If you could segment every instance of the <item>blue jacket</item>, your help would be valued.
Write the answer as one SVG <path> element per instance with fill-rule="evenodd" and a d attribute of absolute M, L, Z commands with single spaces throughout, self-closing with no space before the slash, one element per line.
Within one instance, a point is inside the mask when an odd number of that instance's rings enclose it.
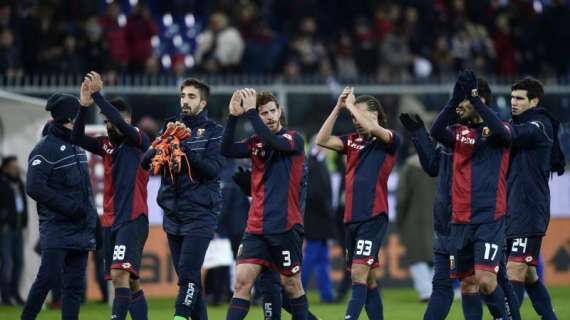
<path fill-rule="evenodd" d="M 438 177 L 437 184 L 437 192 L 433 210 L 435 238 L 434 245 L 434 250 L 440 252 L 447 252 L 446 245 L 446 240 L 450 233 L 451 215 L 451 196 L 450 192 L 451 186 L 451 173 L 453 157 L 451 151 L 446 148 L 442 145 L 435 145 L 431 140 L 425 127 L 414 132 L 412 136 L 412 141 L 417 151 L 422 167 L 427 174 L 433 177 Z"/>
<path fill-rule="evenodd" d="M 220 212 L 222 202 L 220 181 L 219 177 L 222 167 L 222 158 L 220 152 L 220 147 L 223 127 L 208 119 L 205 111 L 196 116 L 183 116 L 178 119 L 191 129 L 191 137 L 181 143 L 181 148 L 187 156 L 191 170 L 192 180 L 188 175 L 184 165 L 181 173 L 175 176 L 173 181 L 168 172 L 162 172 L 161 186 L 158 193 L 157 202 L 164 211 L 163 228 L 168 234 L 177 235 L 189 235 L 212 238 L 217 226 L 217 217 Z M 155 149 L 149 149 L 143 161 L 143 167 L 147 167 L 149 161 L 155 153 Z"/>
<path fill-rule="evenodd" d="M 37 202 L 37 209 L 39 216 L 40 243 L 42 249 L 56 248 L 61 249 L 94 250 L 96 245 L 95 236 L 96 221 L 98 217 L 93 201 L 86 154 L 84 150 L 72 144 L 70 139 L 71 131 L 58 124 L 50 124 L 46 134 L 38 143 L 32 151 L 28 159 L 27 186 L 27 194 Z"/>
<path fill-rule="evenodd" d="M 536 236 L 541 236 L 545 234 L 550 218 L 550 192 L 548 182 L 551 170 L 551 151 L 556 138 L 555 129 L 557 122 L 543 108 L 533 108 L 512 119 L 513 137 L 513 143 L 510 168 L 507 181 L 508 195 L 507 237 L 512 238 Z"/>

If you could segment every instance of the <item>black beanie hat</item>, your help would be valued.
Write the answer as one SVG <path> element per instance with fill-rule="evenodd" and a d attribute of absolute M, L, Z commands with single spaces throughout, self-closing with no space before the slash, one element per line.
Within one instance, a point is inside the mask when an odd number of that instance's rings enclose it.
<path fill-rule="evenodd" d="M 48 98 L 45 110 L 50 112 L 54 121 L 60 123 L 64 123 L 71 122 L 75 117 L 80 107 L 79 101 L 74 95 L 60 93 L 56 93 Z"/>

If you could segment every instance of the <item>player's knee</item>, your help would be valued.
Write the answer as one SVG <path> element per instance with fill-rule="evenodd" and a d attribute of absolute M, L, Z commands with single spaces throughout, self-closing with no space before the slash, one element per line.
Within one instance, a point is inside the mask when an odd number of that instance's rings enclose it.
<path fill-rule="evenodd" d="M 246 277 L 241 276 L 237 275 L 234 288 L 235 292 L 237 292 L 243 294 L 245 293 L 249 294 L 253 285 L 254 281 Z"/>
<path fill-rule="evenodd" d="M 301 296 L 305 293 L 304 292 L 301 281 L 300 282 L 300 277 L 296 276 L 292 277 L 282 277 L 282 284 L 284 289 L 288 295 L 289 297 L 294 298 Z"/>
<path fill-rule="evenodd" d="M 478 285 L 477 280 L 474 276 L 470 276 L 463 279 L 462 279 L 460 284 L 461 292 L 465 294 L 474 294 L 479 292 L 479 288 Z"/>
<path fill-rule="evenodd" d="M 509 279 L 511 280 L 523 282 L 525 280 L 529 267 L 524 263 L 509 261 L 507 264 L 507 274 Z"/>
<path fill-rule="evenodd" d="M 115 269 L 111 270 L 111 276 L 114 288 L 123 287 L 130 287 L 130 273 L 127 271 L 119 269 Z"/>
<path fill-rule="evenodd" d="M 525 279 L 525 283 L 534 283 L 539 280 L 538 273 L 536 267 L 532 266 L 529 266 L 526 273 Z"/>
<path fill-rule="evenodd" d="M 363 283 L 368 283 L 368 276 L 370 269 L 368 266 L 364 265 L 357 264 L 353 264 L 351 270 L 351 276 L 352 282 Z"/>
<path fill-rule="evenodd" d="M 477 281 L 479 285 L 480 292 L 484 294 L 491 294 L 496 289 L 497 285 L 497 278 L 495 274 L 487 271 L 483 271 L 477 274 Z"/>

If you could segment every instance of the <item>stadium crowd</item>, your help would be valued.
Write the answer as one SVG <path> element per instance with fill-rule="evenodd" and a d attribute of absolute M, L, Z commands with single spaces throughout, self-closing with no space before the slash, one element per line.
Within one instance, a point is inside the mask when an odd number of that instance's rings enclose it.
<path fill-rule="evenodd" d="M 120 1 L 50 0 L 7 1 L 0 1 L 0 75 L 10 78 L 38 74 L 82 74 L 91 69 L 104 70 L 109 83 L 122 74 L 173 75 L 181 77 L 195 71 L 204 73 L 279 74 L 290 80 L 309 75 L 336 76 L 344 80 L 367 76 L 379 82 L 409 81 L 453 75 L 459 70 L 469 67 L 480 74 L 511 79 L 522 74 L 534 74 L 548 82 L 567 79 L 569 73 L 570 33 L 570 6 L 566 0 L 535 1 L 507 0 L 470 1 L 460 0 L 389 1 L 239 1 L 156 1 Z"/>

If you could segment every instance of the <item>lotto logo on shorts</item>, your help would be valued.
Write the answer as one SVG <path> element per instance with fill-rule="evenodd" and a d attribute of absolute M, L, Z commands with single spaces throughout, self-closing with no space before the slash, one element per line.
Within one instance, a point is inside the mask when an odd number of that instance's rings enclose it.
<path fill-rule="evenodd" d="M 126 262 L 122 264 L 122 268 L 124 269 L 128 269 L 131 268 L 131 264 L 128 262 Z"/>
<path fill-rule="evenodd" d="M 494 269 L 495 273 L 498 273 L 499 271 L 499 266 L 496 266 Z"/>
<path fill-rule="evenodd" d="M 374 259 L 373 258 L 369 258 L 371 259 L 368 259 L 367 263 L 370 267 L 374 262 Z"/>
<path fill-rule="evenodd" d="M 300 266 L 296 266 L 292 268 L 291 272 L 294 274 L 298 272 L 299 272 L 300 268 Z"/>
<path fill-rule="evenodd" d="M 525 262 L 529 263 L 532 262 L 533 258 L 532 256 L 528 256 L 526 257 L 525 258 Z"/>

